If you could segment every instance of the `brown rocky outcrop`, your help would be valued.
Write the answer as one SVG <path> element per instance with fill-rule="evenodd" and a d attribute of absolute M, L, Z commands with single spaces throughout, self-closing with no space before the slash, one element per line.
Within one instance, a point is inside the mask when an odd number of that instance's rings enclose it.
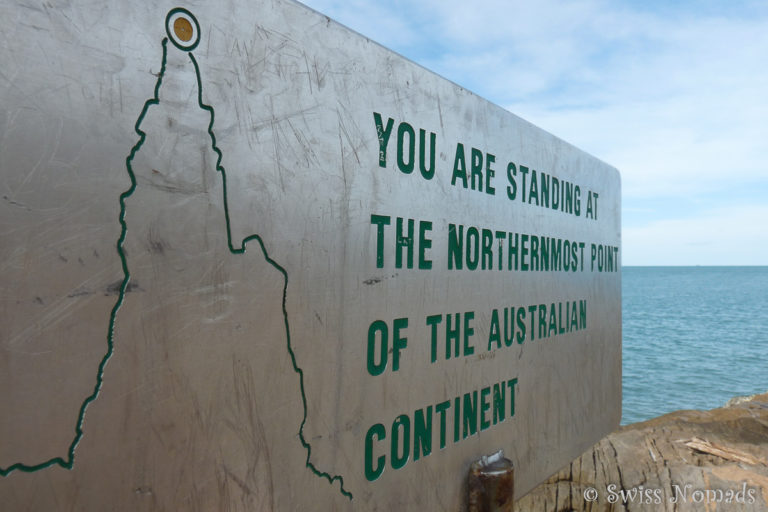
<path fill-rule="evenodd" d="M 626 426 L 608 435 L 573 462 L 516 502 L 515 511 L 639 511 L 660 510 L 677 511 L 700 510 L 705 511 L 768 510 L 768 393 L 731 400 L 725 407 L 706 411 L 678 411 L 647 421 Z"/>

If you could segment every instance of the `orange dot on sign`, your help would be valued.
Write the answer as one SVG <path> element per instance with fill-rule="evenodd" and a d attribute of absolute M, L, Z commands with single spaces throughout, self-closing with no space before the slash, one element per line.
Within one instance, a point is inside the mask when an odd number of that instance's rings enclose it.
<path fill-rule="evenodd" d="M 176 36 L 181 40 L 185 42 L 189 42 L 193 36 L 193 29 L 192 25 L 189 20 L 183 17 L 178 17 L 174 22 L 173 28 Z"/>

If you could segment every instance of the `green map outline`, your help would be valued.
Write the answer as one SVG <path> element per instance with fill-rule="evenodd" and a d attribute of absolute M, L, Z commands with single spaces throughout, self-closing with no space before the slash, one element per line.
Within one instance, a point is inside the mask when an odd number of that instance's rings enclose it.
<path fill-rule="evenodd" d="M 84 401 L 80 408 L 75 428 L 75 436 L 69 447 L 66 459 L 57 456 L 39 464 L 29 465 L 22 463 L 15 463 L 6 468 L 0 468 L 0 476 L 5 477 L 15 471 L 31 473 L 56 465 L 69 470 L 74 466 L 76 448 L 84 435 L 83 426 L 88 406 L 97 399 L 103 383 L 105 368 L 114 352 L 114 327 L 117 313 L 123 303 L 130 277 L 126 256 L 123 247 L 127 232 L 125 201 L 134 193 L 137 185 L 136 177 L 131 164 L 134 158 L 146 140 L 146 134 L 140 127 L 150 107 L 160 103 L 159 92 L 166 69 L 168 36 L 161 41 L 163 50 L 161 68 L 157 76 L 153 97 L 146 101 L 133 129 L 139 136 L 139 140 L 132 148 L 126 160 L 126 167 L 131 183 L 130 187 L 119 196 L 120 208 L 119 220 L 121 227 L 121 232 L 116 245 L 124 276 L 120 286 L 117 300 L 110 313 L 107 340 L 107 351 L 99 364 L 94 390 Z M 282 302 L 282 308 L 287 339 L 287 347 L 294 370 L 299 376 L 300 387 L 303 409 L 303 416 L 299 430 L 299 440 L 307 452 L 306 465 L 316 476 L 326 479 L 331 484 L 338 479 L 340 485 L 340 492 L 351 501 L 354 497 L 349 491 L 345 490 L 342 476 L 320 471 L 311 461 L 311 447 L 304 437 L 303 429 L 306 423 L 308 410 L 304 384 L 304 372 L 298 365 L 291 342 L 286 300 L 287 296 L 288 274 L 284 268 L 270 257 L 262 239 L 258 234 L 253 234 L 243 239 L 239 248 L 233 245 L 228 203 L 226 170 L 221 164 L 223 157 L 222 151 L 218 148 L 213 130 L 215 112 L 213 107 L 204 103 L 202 97 L 202 83 L 199 65 L 191 50 L 179 48 L 188 53 L 195 70 L 198 89 L 198 106 L 211 114 L 208 130 L 213 151 L 217 154 L 216 169 L 221 175 L 223 188 L 223 199 L 228 248 L 232 254 L 244 254 L 248 243 L 255 240 L 258 244 L 267 262 L 280 272 L 284 279 Z M 187 10 L 186 12 L 196 23 L 197 21 Z"/>

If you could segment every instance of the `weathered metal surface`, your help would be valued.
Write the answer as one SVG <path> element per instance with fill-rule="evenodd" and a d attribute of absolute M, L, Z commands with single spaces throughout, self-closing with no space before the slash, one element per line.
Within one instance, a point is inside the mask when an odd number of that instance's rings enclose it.
<path fill-rule="evenodd" d="M 471 460 L 501 447 L 515 464 L 515 488 L 520 496 L 616 426 L 620 420 L 620 190 L 618 172 L 589 155 L 290 0 L 191 2 L 182 9 L 170 2 L 3 2 L 0 47 L 0 390 L 0 501 L 8 510 L 342 510 L 456 510 L 463 501 L 462 486 Z M 580 188 L 579 200 L 553 207 L 555 179 L 559 190 Z M 543 206 L 544 173 L 550 205 Z M 530 182 L 537 171 L 536 199 Z"/>

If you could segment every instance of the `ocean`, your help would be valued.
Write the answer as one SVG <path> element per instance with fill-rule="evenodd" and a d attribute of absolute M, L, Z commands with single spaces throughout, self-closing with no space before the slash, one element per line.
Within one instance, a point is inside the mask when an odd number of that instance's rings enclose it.
<path fill-rule="evenodd" d="M 679 409 L 709 409 L 723 406 L 731 397 L 768 392 L 768 267 L 622 267 L 623 360 L 623 402 L 622 425 L 645 420 Z"/>

